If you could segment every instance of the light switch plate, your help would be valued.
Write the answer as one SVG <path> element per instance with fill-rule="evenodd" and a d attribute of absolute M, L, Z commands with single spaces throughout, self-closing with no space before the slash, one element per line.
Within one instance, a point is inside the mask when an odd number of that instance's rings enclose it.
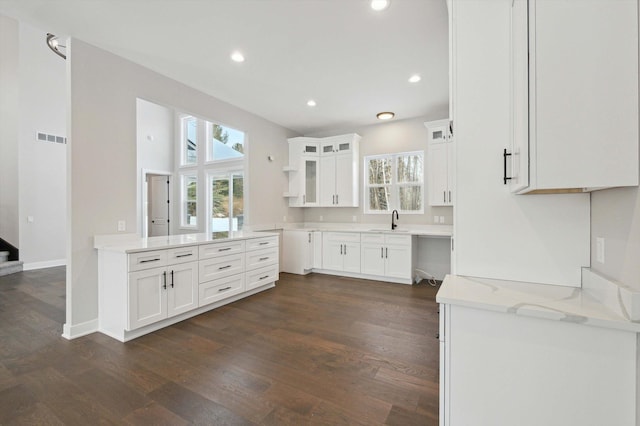
<path fill-rule="evenodd" d="M 117 224 L 117 228 L 118 232 L 122 232 L 126 230 L 126 222 L 123 220 L 119 220 Z"/>

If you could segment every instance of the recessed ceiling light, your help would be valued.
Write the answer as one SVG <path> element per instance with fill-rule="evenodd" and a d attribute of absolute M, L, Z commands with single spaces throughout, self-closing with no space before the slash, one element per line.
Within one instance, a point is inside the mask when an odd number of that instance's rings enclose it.
<path fill-rule="evenodd" d="M 377 11 L 381 11 L 387 9 L 390 3 L 390 0 L 371 0 L 371 1 L 370 5 L 373 10 Z"/>
<path fill-rule="evenodd" d="M 235 62 L 244 62 L 245 59 L 243 54 L 241 53 L 242 52 L 236 51 L 231 54 L 231 59 Z"/>
<path fill-rule="evenodd" d="M 376 117 L 381 120 L 387 120 L 391 119 L 396 115 L 392 112 L 381 112 L 377 114 Z"/>
<path fill-rule="evenodd" d="M 311 107 L 315 107 L 316 106 L 316 102 L 312 99 L 307 102 L 307 106 Z"/>
<path fill-rule="evenodd" d="M 411 83 L 416 83 L 420 81 L 421 80 L 421 76 L 417 74 L 415 74 L 411 76 L 408 81 Z"/>

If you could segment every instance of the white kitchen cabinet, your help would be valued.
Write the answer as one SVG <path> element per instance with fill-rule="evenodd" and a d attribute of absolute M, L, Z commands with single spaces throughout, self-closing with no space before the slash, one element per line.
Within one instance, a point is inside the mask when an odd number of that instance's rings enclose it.
<path fill-rule="evenodd" d="M 361 236 L 362 255 L 361 253 L 361 273 L 369 275 L 373 275 L 403 279 L 411 281 L 412 277 L 412 266 L 414 249 L 412 250 L 413 239 L 411 235 L 402 235 L 371 233 L 363 233 Z"/>
<path fill-rule="evenodd" d="M 193 309 L 198 306 L 197 294 L 198 278 L 198 262 L 190 262 L 133 272 L 129 274 L 128 291 L 129 297 L 128 330 L 132 330 Z"/>
<path fill-rule="evenodd" d="M 450 122 L 448 119 L 424 123 L 428 131 L 427 170 L 427 174 L 429 198 L 429 204 L 433 206 L 453 206 L 454 184 L 454 142 L 450 130 Z"/>
<path fill-rule="evenodd" d="M 326 207 L 357 207 L 359 203 L 359 166 L 359 136 L 355 134 L 351 134 L 322 139 L 320 147 L 320 174 L 322 178 L 320 186 L 320 205 Z"/>
<path fill-rule="evenodd" d="M 455 132 L 455 192 L 453 257 L 454 273 L 459 275 L 580 287 L 581 267 L 590 265 L 590 207 L 589 194 L 543 194 L 532 196 L 516 196 L 503 184 L 502 153 L 512 139 L 510 123 L 512 119 L 510 49 L 510 23 L 511 1 L 470 1 L 452 0 L 454 40 L 454 97 L 453 101 Z M 544 4 L 572 3 L 548 1 Z"/>
<path fill-rule="evenodd" d="M 282 270 L 285 272 L 303 275 L 309 273 L 314 266 L 315 246 L 315 233 L 310 230 L 297 230 L 283 230 L 283 251 Z"/>
<path fill-rule="evenodd" d="M 323 138 L 309 138 L 305 137 L 289 139 L 289 166 L 285 167 L 289 180 L 288 192 L 284 195 L 289 198 L 289 206 L 294 207 L 357 207 L 359 202 L 358 180 L 359 166 L 358 168 L 359 152 L 358 145 L 360 136 L 353 134 Z"/>
<path fill-rule="evenodd" d="M 512 67 L 512 132 L 510 146 L 494 154 L 503 156 L 503 181 L 516 193 L 534 193 L 579 191 L 609 187 L 638 185 L 638 3 L 634 0 L 552 1 L 530 0 L 513 0 L 511 9 Z"/>
<path fill-rule="evenodd" d="M 323 263 L 322 268 L 327 270 L 348 272 L 353 273 L 360 273 L 360 258 L 361 254 L 360 239 L 360 233 L 332 232 L 323 232 Z"/>

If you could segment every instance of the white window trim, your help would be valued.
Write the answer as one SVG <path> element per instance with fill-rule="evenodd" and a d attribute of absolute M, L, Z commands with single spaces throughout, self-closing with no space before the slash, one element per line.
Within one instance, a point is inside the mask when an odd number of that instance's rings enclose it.
<path fill-rule="evenodd" d="M 365 156 L 363 160 L 364 162 L 363 168 L 364 172 L 363 187 L 363 194 L 364 214 L 381 215 L 387 215 L 394 210 L 398 210 L 399 213 L 411 215 L 415 215 L 424 214 L 425 202 L 425 155 L 424 151 L 410 151 L 408 152 L 402 152 L 386 154 L 381 154 Z M 397 161 L 398 157 L 407 156 L 418 155 L 422 158 L 423 170 L 422 182 L 415 182 L 397 183 Z M 381 159 L 382 158 L 390 158 L 392 161 L 392 178 L 390 184 L 369 184 L 368 167 L 369 160 Z M 420 210 L 401 210 L 399 207 L 399 189 L 402 187 L 410 187 L 413 186 L 421 186 L 421 206 Z M 371 210 L 369 200 L 370 189 L 377 187 L 390 187 L 390 201 L 389 210 Z"/>
<path fill-rule="evenodd" d="M 203 138 L 202 131 L 200 123 L 201 119 L 192 114 L 182 113 L 178 113 L 178 123 L 179 131 L 178 131 L 180 151 L 179 157 L 179 169 L 197 168 L 200 161 L 201 153 L 200 142 Z M 186 133 L 184 121 L 188 118 L 195 118 L 197 123 L 196 130 L 196 162 L 187 164 L 186 161 Z"/>
<path fill-rule="evenodd" d="M 244 165 L 244 160 L 247 156 L 247 152 L 244 152 L 242 157 L 226 159 L 210 159 L 212 155 L 209 140 L 211 136 L 211 129 L 214 124 L 240 132 L 244 134 L 243 148 L 246 148 L 247 138 L 246 132 L 227 125 L 217 121 L 208 120 L 204 120 L 204 138 L 206 147 L 204 161 L 205 166 L 206 166 L 230 163 L 229 167 L 233 167 L 237 164 Z"/>

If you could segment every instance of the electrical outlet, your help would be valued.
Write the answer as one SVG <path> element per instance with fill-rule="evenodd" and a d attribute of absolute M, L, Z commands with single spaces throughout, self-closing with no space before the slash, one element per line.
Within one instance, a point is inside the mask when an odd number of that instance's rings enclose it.
<path fill-rule="evenodd" d="M 605 239 L 602 237 L 597 237 L 596 240 L 596 261 L 603 264 L 605 263 Z"/>
<path fill-rule="evenodd" d="M 122 220 L 119 220 L 117 223 L 117 228 L 118 232 L 122 232 L 126 230 L 126 221 Z"/>
<path fill-rule="evenodd" d="M 322 222 L 323 221 L 323 217 L 321 214 L 319 217 L 319 221 Z"/>
<path fill-rule="evenodd" d="M 440 223 L 443 224 L 445 223 L 445 218 L 444 216 L 440 216 Z"/>
<path fill-rule="evenodd" d="M 34 217 L 32 216 L 27 216 L 27 222 L 29 223 L 33 223 L 34 221 Z"/>
<path fill-rule="evenodd" d="M 283 222 L 287 222 L 287 216 L 285 216 L 287 215 L 283 216 Z"/>
<path fill-rule="evenodd" d="M 354 216 L 352 216 L 352 220 L 353 222 L 357 222 L 357 218 L 354 214 Z"/>
<path fill-rule="evenodd" d="M 435 224 L 439 223 L 439 216 L 434 216 L 433 219 Z"/>

